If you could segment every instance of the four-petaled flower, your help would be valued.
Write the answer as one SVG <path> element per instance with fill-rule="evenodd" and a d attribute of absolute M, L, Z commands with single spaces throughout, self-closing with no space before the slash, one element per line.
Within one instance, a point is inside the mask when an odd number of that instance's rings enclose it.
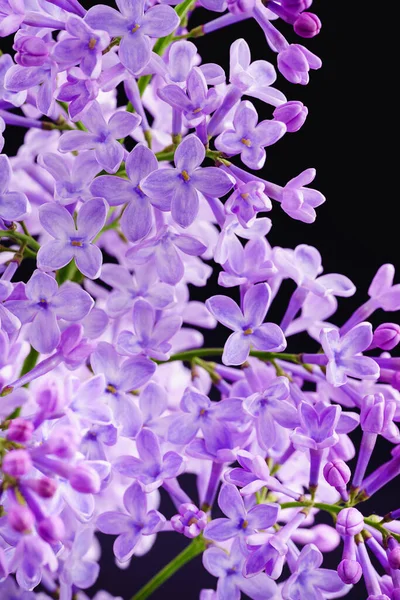
<path fill-rule="evenodd" d="M 235 302 L 229 297 L 220 295 L 212 297 L 206 301 L 206 306 L 216 319 L 224 325 L 234 331 L 228 339 L 225 345 L 222 360 L 226 365 L 242 365 L 248 357 L 252 345 L 258 350 L 280 352 L 286 348 L 286 340 L 279 326 L 273 323 L 263 323 L 266 314 L 270 303 L 271 291 L 268 284 L 262 283 L 255 285 L 246 292 L 243 302 L 243 313 Z"/>

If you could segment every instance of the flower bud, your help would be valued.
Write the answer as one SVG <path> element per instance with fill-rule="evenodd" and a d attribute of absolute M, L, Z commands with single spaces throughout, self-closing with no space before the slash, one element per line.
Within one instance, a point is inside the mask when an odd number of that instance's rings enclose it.
<path fill-rule="evenodd" d="M 337 517 L 336 528 L 339 534 L 343 536 L 346 535 L 353 536 L 361 532 L 364 527 L 364 522 L 363 515 L 356 509 L 353 507 L 349 507 L 351 508 L 346 508 L 341 511 L 340 512 Z"/>
<path fill-rule="evenodd" d="M 396 570 L 400 569 L 400 547 L 398 546 L 388 552 L 388 560 L 389 564 L 392 569 Z"/>
<path fill-rule="evenodd" d="M 27 35 L 15 39 L 13 48 L 17 51 L 15 58 L 16 63 L 25 67 L 42 66 L 46 60 L 49 53 L 47 45 L 41 38 Z"/>
<path fill-rule="evenodd" d="M 39 496 L 42 498 L 49 498 L 53 497 L 57 489 L 58 485 L 56 480 L 44 476 L 39 479 L 33 479 L 23 482 L 27 485 Z"/>
<path fill-rule="evenodd" d="M 328 484 L 338 489 L 345 488 L 350 479 L 351 475 L 350 469 L 346 463 L 342 460 L 334 460 L 334 461 L 326 463 L 323 470 L 323 474 Z"/>
<path fill-rule="evenodd" d="M 79 434 L 74 428 L 65 426 L 66 427 L 57 428 L 52 434 L 47 443 L 48 451 L 52 454 L 56 455 L 61 458 L 70 458 L 74 456 L 78 448 L 80 440 Z"/>
<path fill-rule="evenodd" d="M 321 28 L 321 22 L 319 18 L 314 13 L 304 12 L 299 15 L 294 24 L 294 29 L 295 33 L 301 37 L 306 38 L 311 38 L 315 36 L 320 32 Z"/>
<path fill-rule="evenodd" d="M 371 346 L 377 348 L 379 348 L 386 351 L 390 351 L 398 345 L 400 341 L 400 326 L 396 324 L 392 323 L 385 323 L 380 325 L 375 329 L 373 339 Z"/>
<path fill-rule="evenodd" d="M 378 393 L 379 394 L 369 394 L 362 399 L 360 417 L 360 423 L 364 432 L 379 434 L 385 431 L 392 422 L 396 406 L 394 401 L 387 401 L 383 395 Z"/>
<path fill-rule="evenodd" d="M 20 477 L 27 474 L 31 470 L 32 466 L 31 458 L 29 454 L 26 450 L 21 449 L 11 450 L 11 451 L 7 453 L 3 460 L 2 467 L 3 471 L 9 475 L 13 477 Z"/>
<path fill-rule="evenodd" d="M 81 465 L 75 468 L 72 474 L 69 479 L 71 486 L 77 491 L 83 493 L 96 493 L 100 490 L 101 482 L 100 478 L 97 472 L 93 469 L 87 466 Z"/>
<path fill-rule="evenodd" d="M 287 130 L 289 132 L 297 132 L 301 128 L 305 121 L 308 113 L 307 107 L 303 105 L 303 103 L 299 101 L 289 101 L 277 107 L 273 113 L 274 119 L 286 124 Z"/>
<path fill-rule="evenodd" d="M 14 530 L 21 533 L 30 531 L 34 525 L 35 519 L 33 514 L 30 509 L 26 506 L 19 505 L 15 503 L 10 508 L 7 513 L 7 518 L 10 525 Z"/>
<path fill-rule="evenodd" d="M 9 440 L 21 443 L 25 443 L 31 439 L 34 428 L 33 424 L 31 422 L 19 417 L 12 420 L 7 431 L 7 437 Z"/>
<path fill-rule="evenodd" d="M 171 518 L 171 524 L 174 530 L 192 539 L 198 536 L 207 524 L 207 516 L 203 511 L 198 509 L 194 504 L 184 503 L 179 508 L 179 514 L 175 515 Z"/>
<path fill-rule="evenodd" d="M 306 10 L 311 6 L 312 2 L 312 0 L 283 0 L 281 1 L 282 7 L 283 5 L 285 9 L 297 14 Z"/>
<path fill-rule="evenodd" d="M 60 517 L 56 516 L 52 516 L 42 519 L 40 522 L 37 529 L 40 536 L 43 540 L 50 544 L 54 544 L 62 540 L 65 534 L 65 529 L 64 524 Z"/>
<path fill-rule="evenodd" d="M 340 563 L 337 570 L 340 578 L 345 584 L 356 584 L 361 578 L 362 574 L 362 570 L 361 566 L 357 561 L 348 559 L 343 559 Z"/>

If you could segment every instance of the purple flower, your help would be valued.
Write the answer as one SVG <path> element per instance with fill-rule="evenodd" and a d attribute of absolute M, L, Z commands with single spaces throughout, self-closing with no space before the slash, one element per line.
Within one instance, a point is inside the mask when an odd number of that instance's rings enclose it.
<path fill-rule="evenodd" d="M 305 121 L 309 110 L 299 101 L 290 101 L 277 107 L 274 111 L 273 115 L 275 119 L 286 124 L 287 132 L 297 132 L 301 128 Z"/>
<path fill-rule="evenodd" d="M 54 95 L 57 83 L 57 77 L 58 65 L 49 57 L 40 66 L 24 67 L 18 64 L 11 67 L 7 72 L 4 81 L 4 85 L 7 90 L 11 92 L 17 93 L 32 89 L 38 86 L 36 97 L 36 105 L 38 109 L 42 114 L 51 115 L 54 107 Z"/>
<path fill-rule="evenodd" d="M 278 67 L 281 73 L 292 83 L 304 85 L 308 84 L 309 80 L 309 69 L 320 69 L 323 63 L 318 57 L 303 46 L 298 44 L 292 44 L 278 54 Z"/>
<path fill-rule="evenodd" d="M 0 6 L 0 37 L 6 37 L 17 31 L 24 20 L 25 16 L 25 5 L 24 0 L 2 0 Z"/>
<path fill-rule="evenodd" d="M 10 572 L 15 572 L 18 585 L 25 590 L 33 590 L 40 582 L 42 578 L 42 574 L 46 566 L 53 572 L 57 567 L 57 560 L 50 545 L 43 541 L 40 537 L 32 535 L 23 535 L 19 540 L 9 564 Z"/>
<path fill-rule="evenodd" d="M 0 99 L 11 104 L 15 106 L 21 106 L 25 102 L 27 94 L 26 91 L 12 92 L 8 90 L 4 87 L 4 82 L 6 75 L 10 68 L 14 65 L 12 57 L 8 54 L 3 54 L 0 58 Z"/>
<path fill-rule="evenodd" d="M 304 187 L 314 180 L 316 173 L 315 169 L 307 169 L 294 178 L 290 180 L 282 190 L 281 199 L 281 207 L 288 215 L 294 219 L 307 223 L 313 223 L 316 218 L 316 213 L 315 208 L 319 206 L 325 202 L 325 197 L 319 191 Z"/>
<path fill-rule="evenodd" d="M 295 448 L 304 450 L 308 448 L 319 450 L 333 446 L 338 442 L 338 436 L 336 432 L 336 427 L 339 421 L 341 410 L 340 406 L 336 405 L 325 406 L 323 402 L 319 402 L 314 406 L 302 401 L 299 410 L 299 414 L 301 425 L 295 429 L 291 437 L 291 440 Z"/>
<path fill-rule="evenodd" d="M 307 544 L 302 550 L 296 562 L 296 569 L 285 583 L 282 592 L 282 597 L 286 600 L 301 600 L 304 598 L 311 598 L 320 599 L 327 597 L 326 593 L 330 594 L 334 593 L 336 597 L 345 595 L 349 589 L 341 580 L 336 571 L 320 568 L 323 560 L 322 554 L 314 544 Z"/>
<path fill-rule="evenodd" d="M 241 226 L 245 228 L 251 227 L 255 219 L 258 212 L 266 212 L 272 210 L 272 205 L 270 200 L 264 192 L 264 185 L 258 181 L 252 181 L 245 183 L 237 182 L 234 191 L 225 204 L 226 211 L 236 215 Z"/>
<path fill-rule="evenodd" d="M 82 120 L 88 131 L 70 131 L 66 132 L 60 137 L 59 148 L 60 152 L 69 152 L 77 150 L 81 151 L 83 150 L 94 149 L 96 159 L 100 166 L 110 173 L 115 173 L 120 166 L 124 156 L 124 150 L 118 139 L 123 138 L 130 134 L 139 124 L 141 120 L 139 116 L 125 111 L 118 111 L 113 114 L 107 123 L 103 117 L 102 110 L 98 102 L 93 102 L 82 118 Z"/>
<path fill-rule="evenodd" d="M 241 595 L 241 591 L 253 600 L 267 600 L 276 598 L 277 592 L 277 588 L 276 583 L 269 578 L 265 573 L 260 573 L 250 578 L 245 578 L 242 573 L 245 559 L 239 541 L 235 541 L 232 546 L 229 555 L 222 548 L 212 547 L 206 550 L 203 555 L 203 565 L 209 573 L 218 578 L 217 591 L 217 596 L 219 600 L 240 600 Z"/>
<path fill-rule="evenodd" d="M 260 236 L 249 240 L 243 248 L 242 243 L 232 245 L 234 252 L 228 254 L 227 261 L 224 265 L 224 271 L 219 273 L 218 282 L 220 286 L 227 287 L 232 287 L 245 284 L 249 287 L 256 283 L 263 282 L 278 272 L 270 258 L 271 254 L 271 249 L 265 237 Z M 236 240 L 238 239 L 234 236 L 229 236 Z"/>
<path fill-rule="evenodd" d="M 91 365 L 95 374 L 104 374 L 106 382 L 105 390 L 107 399 L 113 411 L 116 423 L 121 426 L 121 435 L 133 438 L 137 435 L 142 425 L 142 417 L 140 411 L 129 392 L 138 388 L 147 383 L 154 373 L 156 368 L 155 363 L 145 357 L 137 357 L 120 362 L 120 357 L 112 345 L 105 342 L 100 342 L 91 357 Z"/>
<path fill-rule="evenodd" d="M 369 380 L 376 380 L 379 376 L 380 370 L 378 365 L 372 358 L 360 355 L 360 353 L 368 348 L 371 344 L 373 337 L 372 327 L 370 323 L 365 322 L 357 325 L 342 337 L 336 329 L 323 329 L 320 336 L 321 345 L 328 360 L 327 370 L 326 374 L 328 382 L 337 387 L 344 385 L 347 381 L 347 376 L 352 377 Z"/>
<path fill-rule="evenodd" d="M 138 144 L 128 156 L 125 162 L 125 167 L 129 180 L 111 176 L 100 176 L 94 180 L 90 187 L 92 195 L 105 198 L 110 206 L 116 206 L 127 203 L 121 218 L 121 227 L 122 231 L 130 241 L 135 242 L 147 236 L 151 229 L 153 221 L 151 204 L 165 211 L 165 197 L 158 202 L 146 196 L 141 187 L 142 181 L 151 173 L 158 170 L 158 162 L 153 152 L 143 144 Z"/>
<path fill-rule="evenodd" d="M 219 506 L 227 518 L 220 518 L 212 520 L 206 527 L 204 531 L 204 537 L 218 542 L 225 541 L 239 536 L 239 539 L 254 533 L 259 529 L 263 530 L 272 527 L 276 523 L 279 510 L 278 504 L 259 504 L 255 506 L 248 511 L 246 510 L 242 496 L 234 485 L 228 483 L 223 485 L 219 494 L 218 501 Z"/>
<path fill-rule="evenodd" d="M 28 33 L 25 35 L 21 35 L 15 39 L 13 48 L 16 52 L 15 59 L 16 63 L 24 67 L 39 66 L 43 65 L 46 61 L 49 55 L 50 45 L 48 44 L 41 38 L 30 35 Z"/>
<path fill-rule="evenodd" d="M 142 535 L 146 536 L 154 534 L 162 528 L 166 520 L 162 514 L 155 510 L 147 511 L 147 498 L 139 483 L 136 482 L 126 489 L 123 498 L 123 504 L 128 514 L 119 512 L 107 512 L 100 514 L 96 522 L 98 529 L 102 532 L 108 534 L 118 535 L 113 547 L 116 558 L 121 562 L 125 562 L 130 559 Z"/>
<path fill-rule="evenodd" d="M 276 324 L 263 322 L 270 303 L 271 290 L 267 284 L 261 283 L 255 285 L 246 292 L 243 302 L 243 312 L 231 298 L 224 296 L 214 296 L 206 301 L 206 306 L 214 317 L 224 325 L 234 331 L 226 342 L 222 359 L 223 363 L 229 365 L 242 365 L 248 357 L 252 345 L 258 350 L 280 352 L 286 348 L 286 341 L 281 330 Z"/>
<path fill-rule="evenodd" d="M 295 427 L 299 424 L 299 420 L 296 408 L 288 401 L 290 393 L 289 383 L 287 377 L 278 377 L 261 393 L 254 394 L 246 399 L 245 406 L 249 413 L 255 418 L 258 441 L 263 448 L 268 450 L 274 446 L 279 432 L 279 426 L 291 429 Z"/>
<path fill-rule="evenodd" d="M 46 153 L 38 157 L 38 163 L 50 173 L 55 180 L 54 198 L 62 205 L 68 205 L 80 201 L 85 202 L 94 196 L 89 191 L 89 185 L 97 174 L 101 169 L 93 151 L 81 152 L 78 157 L 74 158 L 72 165 L 66 158 L 54 153 Z"/>
<path fill-rule="evenodd" d="M 55 239 L 42 245 L 38 253 L 37 261 L 40 268 L 46 270 L 55 270 L 64 267 L 73 259 L 82 274 L 92 279 L 98 278 L 102 262 L 101 250 L 92 242 L 104 225 L 107 213 L 106 203 L 100 198 L 95 198 L 82 206 L 78 214 L 76 227 L 73 218 L 69 211 L 62 206 L 48 203 L 39 208 L 39 217 L 42 227 Z"/>
<path fill-rule="evenodd" d="M 205 148 L 197 136 L 193 134 L 186 137 L 177 148 L 174 158 L 175 165 L 174 169 L 169 168 L 157 170 L 152 173 L 143 181 L 141 188 L 149 197 L 158 200 L 170 199 L 171 213 L 174 221 L 183 228 L 188 227 L 197 216 L 199 208 L 199 192 L 218 198 L 225 195 L 233 186 L 231 179 L 226 173 L 215 167 L 200 167 L 205 157 Z"/>
<path fill-rule="evenodd" d="M 206 80 L 200 68 L 194 66 L 189 73 L 187 80 L 187 90 L 186 94 L 182 88 L 175 84 L 171 84 L 159 89 L 157 93 L 161 99 L 180 112 L 182 112 L 190 127 L 195 127 L 201 123 L 206 116 L 214 112 L 222 100 L 215 89 L 208 90 Z"/>
<path fill-rule="evenodd" d="M 133 308 L 133 323 L 134 333 L 125 330 L 120 333 L 117 340 L 117 349 L 122 354 L 135 355 L 144 354 L 157 360 L 167 360 L 172 346 L 168 341 L 180 330 L 182 323 L 182 318 L 177 315 L 168 315 L 156 320 L 156 313 L 152 305 L 144 299 L 139 299 L 135 301 Z"/>
<path fill-rule="evenodd" d="M 133 276 L 128 269 L 121 265 L 111 264 L 103 264 L 100 279 L 115 289 L 107 296 L 106 303 L 106 310 L 109 315 L 114 318 L 122 315 L 132 308 L 134 301 L 138 298 L 144 298 L 157 310 L 163 309 L 169 306 L 174 302 L 175 298 L 174 288 L 170 285 L 158 281 L 157 275 L 154 269 L 149 268 L 146 266 L 136 268 Z"/>
<path fill-rule="evenodd" d="M 240 422 L 245 416 L 243 412 L 241 399 L 237 398 L 230 398 L 217 403 L 212 401 L 206 396 L 198 391 L 195 387 L 186 389 L 181 401 L 180 406 L 182 412 L 173 418 L 169 427 L 167 437 L 170 442 L 180 445 L 187 444 L 194 439 L 200 429 L 205 439 L 206 444 L 223 435 L 220 431 L 230 423 Z"/>
<path fill-rule="evenodd" d="M 121 474 L 130 478 L 136 479 L 142 483 L 145 487 L 145 491 L 149 492 L 159 487 L 163 484 L 164 480 L 173 479 L 182 473 L 184 465 L 184 458 L 176 452 L 170 451 L 162 455 L 159 441 L 156 435 L 150 429 L 142 429 L 136 439 L 137 450 L 140 458 L 129 456 L 119 456 L 114 463 L 114 468 Z"/>
<path fill-rule="evenodd" d="M 179 514 L 175 515 L 171 518 L 171 524 L 173 529 L 191 539 L 195 538 L 203 531 L 207 524 L 207 516 L 205 512 L 198 509 L 194 504 L 184 503 L 179 506 Z"/>
<path fill-rule="evenodd" d="M 216 138 L 215 143 L 216 148 L 229 156 L 240 154 L 242 162 L 251 169 L 261 169 L 265 163 L 266 155 L 264 148 L 275 143 L 283 136 L 286 131 L 286 125 L 276 120 L 264 120 L 257 125 L 258 117 L 257 111 L 251 102 L 247 101 L 241 102 L 236 110 L 233 121 L 234 129 L 226 129 Z"/>
<path fill-rule="evenodd" d="M 266 61 L 262 60 L 257 60 L 251 63 L 251 56 L 249 47 L 246 41 L 242 37 L 233 43 L 230 48 L 230 74 L 229 81 L 241 91 L 245 95 L 257 98 L 274 106 L 278 106 L 286 102 L 286 98 L 282 92 L 270 86 L 276 81 L 276 73 L 273 65 Z"/>
<path fill-rule="evenodd" d="M 296 34 L 304 38 L 311 38 L 315 36 L 320 32 L 321 26 L 321 22 L 319 18 L 314 13 L 306 12 L 302 12 L 296 20 L 294 24 L 294 30 Z"/>
<path fill-rule="evenodd" d="M 26 300 L 11 300 L 6 303 L 7 308 L 20 319 L 22 323 L 31 323 L 29 330 L 29 340 L 32 346 L 41 353 L 48 354 L 56 348 L 60 340 L 60 330 L 57 320 L 62 319 L 69 322 L 77 322 L 83 319 L 90 311 L 94 303 L 90 295 L 75 283 L 68 281 L 59 288 L 53 277 L 40 271 L 36 270 L 25 287 Z"/>
<path fill-rule="evenodd" d="M 177 14 L 171 7 L 164 5 L 153 6 L 144 12 L 144 0 L 117 0 L 117 5 L 121 12 L 104 5 L 98 5 L 90 8 L 85 17 L 85 21 L 94 29 L 106 30 L 111 36 L 118 36 L 122 37 L 119 47 L 119 57 L 122 63 L 131 73 L 136 74 L 146 66 L 151 56 L 151 43 L 150 38 L 160 38 L 168 35 L 174 31 L 179 24 L 179 18 Z"/>
<path fill-rule="evenodd" d="M 136 265 L 146 265 L 150 260 L 154 264 L 157 274 L 161 281 L 170 285 L 175 285 L 183 278 L 185 270 L 183 261 L 180 252 L 193 256 L 198 256 L 204 253 L 207 248 L 202 242 L 194 237 L 188 235 L 176 233 L 164 225 L 155 236 L 145 241 L 141 242 L 129 250 L 126 255 L 127 259 Z"/>
<path fill-rule="evenodd" d="M 64 563 L 60 577 L 60 587 L 61 597 L 68 597 L 68 594 L 72 593 L 72 588 L 77 587 L 83 589 L 91 587 L 95 582 L 99 574 L 100 568 L 99 564 L 92 559 L 86 556 L 89 552 L 92 546 L 94 539 L 94 533 L 92 527 L 85 527 L 76 532 L 75 537 L 67 558 Z"/>
<path fill-rule="evenodd" d="M 79 63 L 82 71 L 89 77 L 95 78 L 100 75 L 102 63 L 102 52 L 108 45 L 110 41 L 109 35 L 103 31 L 93 31 L 82 19 L 73 14 L 68 17 L 65 27 L 70 36 L 57 43 L 53 49 L 52 54 L 54 59 L 65 68 Z"/>
<path fill-rule="evenodd" d="M 30 210 L 28 200 L 25 194 L 18 192 L 8 191 L 12 176 L 11 166 L 8 157 L 4 154 L 0 154 L 0 218 L 1 218 L 7 221 L 21 220 Z"/>

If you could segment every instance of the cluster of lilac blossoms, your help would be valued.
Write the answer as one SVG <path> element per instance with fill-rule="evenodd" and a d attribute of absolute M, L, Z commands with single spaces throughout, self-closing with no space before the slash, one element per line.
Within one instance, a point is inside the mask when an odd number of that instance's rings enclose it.
<path fill-rule="evenodd" d="M 308 0 L 205 0 L 164 1 L 116 0 L 116 7 L 98 4 L 86 10 L 78 0 L 0 0 L 0 37 L 12 36 L 10 53 L 0 55 L 0 153 L 14 126 L 28 130 L 16 156 L 0 155 L 0 598 L 6 600 L 112 600 L 113 590 L 91 593 L 100 571 L 101 548 L 97 533 L 113 535 L 115 560 L 120 568 L 132 567 L 132 600 L 144 600 L 186 562 L 201 555 L 204 569 L 215 578 L 214 589 L 202 589 L 199 600 L 239 600 L 242 593 L 254 600 L 319 600 L 343 597 L 363 578 L 368 600 L 400 600 L 400 505 L 384 516 L 363 514 L 363 502 L 400 474 L 400 359 L 390 355 L 400 341 L 400 327 L 387 317 L 375 328 L 368 320 L 378 308 L 387 313 L 400 309 L 400 284 L 394 284 L 394 266 L 385 263 L 374 276 L 366 300 L 341 327 L 331 323 L 339 298 L 353 296 L 356 287 L 344 274 L 324 274 L 319 250 L 306 244 L 292 248 L 271 247 L 266 238 L 273 224 L 266 214 L 276 202 L 290 218 L 312 224 L 325 197 L 309 186 L 316 175 L 313 168 L 296 175 L 284 187 L 256 176 L 276 143 L 302 127 L 309 111 L 300 101 L 290 100 L 275 86 L 277 71 L 293 84 L 308 84 L 310 70 L 321 68 L 321 60 L 298 41 L 318 35 L 321 25 Z M 253 59 L 244 38 L 231 45 L 229 74 L 215 63 L 203 63 L 192 40 L 246 19 L 254 19 L 264 32 L 273 63 Z M 150 551 L 160 533 L 189 539 L 183 552 L 139 591 L 135 581 L 135 558 Z M 271 323 L 267 313 L 286 279 L 294 290 L 280 323 Z M 189 297 L 192 287 L 205 287 L 215 267 L 221 292 L 202 303 Z M 392 453 L 377 470 L 369 463 L 380 435 L 393 445 Z M 201 330 L 219 327 L 228 334 L 224 348 L 206 348 Z M 307 333 L 315 353 L 290 354 L 291 336 Z M 340 547 L 343 556 L 336 570 L 325 568 L 324 553 Z M 191 13 L 199 6 L 209 11 L 207 24 L 190 29 Z M 280 31 L 280 20 L 293 26 L 295 43 L 289 43 Z M 252 100 L 264 103 L 269 119 L 260 119 Z M 196 476 L 197 490 L 186 488 L 184 473 Z M 349 434 L 359 427 L 361 444 L 356 449 Z M 160 488 L 173 503 L 160 504 Z M 355 458 L 353 473 L 346 463 Z"/>

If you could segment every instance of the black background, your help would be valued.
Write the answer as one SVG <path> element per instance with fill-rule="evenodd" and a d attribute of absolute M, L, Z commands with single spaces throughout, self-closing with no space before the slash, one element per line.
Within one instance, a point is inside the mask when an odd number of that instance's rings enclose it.
<path fill-rule="evenodd" d="M 273 221 L 273 227 L 268 238 L 273 245 L 293 247 L 302 242 L 316 246 L 321 253 L 325 272 L 338 272 L 349 276 L 357 286 L 357 293 L 353 298 L 341 300 L 338 312 L 331 320 L 339 325 L 365 300 L 368 286 L 378 267 L 385 262 L 391 262 L 398 267 L 398 204 L 396 151 L 397 115 L 396 72 L 390 77 L 395 61 L 392 57 L 393 46 L 390 42 L 390 18 L 377 11 L 373 13 L 336 2 L 315 0 L 312 9 L 322 19 L 323 27 L 318 38 L 303 41 L 295 36 L 290 27 L 278 21 L 278 27 L 292 43 L 302 43 L 323 59 L 322 70 L 312 71 L 309 86 L 290 85 L 280 74 L 275 86 L 282 90 L 290 100 L 301 100 L 309 107 L 309 117 L 299 133 L 288 134 L 274 146 L 268 149 L 266 165 L 259 175 L 282 185 L 307 167 L 317 168 L 317 177 L 313 185 L 327 197 L 327 202 L 317 209 L 318 217 L 313 226 L 291 220 L 277 205 L 269 215 Z M 122 572 L 114 566 L 110 539 L 102 535 L 103 554 L 101 575 L 94 589 L 104 589 L 127 600 L 187 543 L 176 534 L 160 534 L 151 552 L 143 558 L 133 558 L 130 569 Z M 239 37 L 244 37 L 250 45 L 253 60 L 264 59 L 276 64 L 276 56 L 269 50 L 262 31 L 255 21 L 250 20 L 195 40 L 204 62 L 217 62 L 227 69 L 230 44 Z M 152 596 L 156 600 L 173 597 L 177 600 L 195 600 L 203 587 L 215 587 L 216 580 L 203 569 L 199 557 L 176 575 Z M 394 482 L 362 507 L 365 515 L 375 511 L 381 514 L 398 507 L 398 484 Z M 279 321 L 293 287 L 287 284 L 271 309 L 269 319 Z M 21 142 L 21 131 L 8 128 L 5 152 L 13 156 Z M 390 445 L 381 440 L 370 465 L 376 466 L 389 457 Z M 205 332 L 206 341 L 214 346 L 223 344 L 226 331 Z M 300 338 L 290 344 L 290 351 L 315 350 L 315 344 Z M 195 298 L 204 299 L 216 292 L 216 277 L 205 290 L 192 290 Z M 191 27 L 209 20 L 210 14 L 200 8 L 189 22 Z M 339 550 L 327 556 L 324 565 L 334 569 L 342 554 Z M 273 108 L 255 101 L 261 119 L 271 117 Z M 373 320 L 375 325 L 383 321 L 398 321 L 398 315 L 377 313 Z M 363 586 L 359 585 L 346 597 L 356 600 L 366 597 Z M 190 490 L 194 490 L 194 480 L 189 476 L 184 476 L 182 484 Z M 163 495 L 163 507 L 169 516 L 173 508 Z M 7 40 L 1 40 L 1 49 L 8 52 Z M 94 3 L 85 2 L 87 9 Z M 358 437 L 356 433 L 353 438 L 357 444 Z"/>

